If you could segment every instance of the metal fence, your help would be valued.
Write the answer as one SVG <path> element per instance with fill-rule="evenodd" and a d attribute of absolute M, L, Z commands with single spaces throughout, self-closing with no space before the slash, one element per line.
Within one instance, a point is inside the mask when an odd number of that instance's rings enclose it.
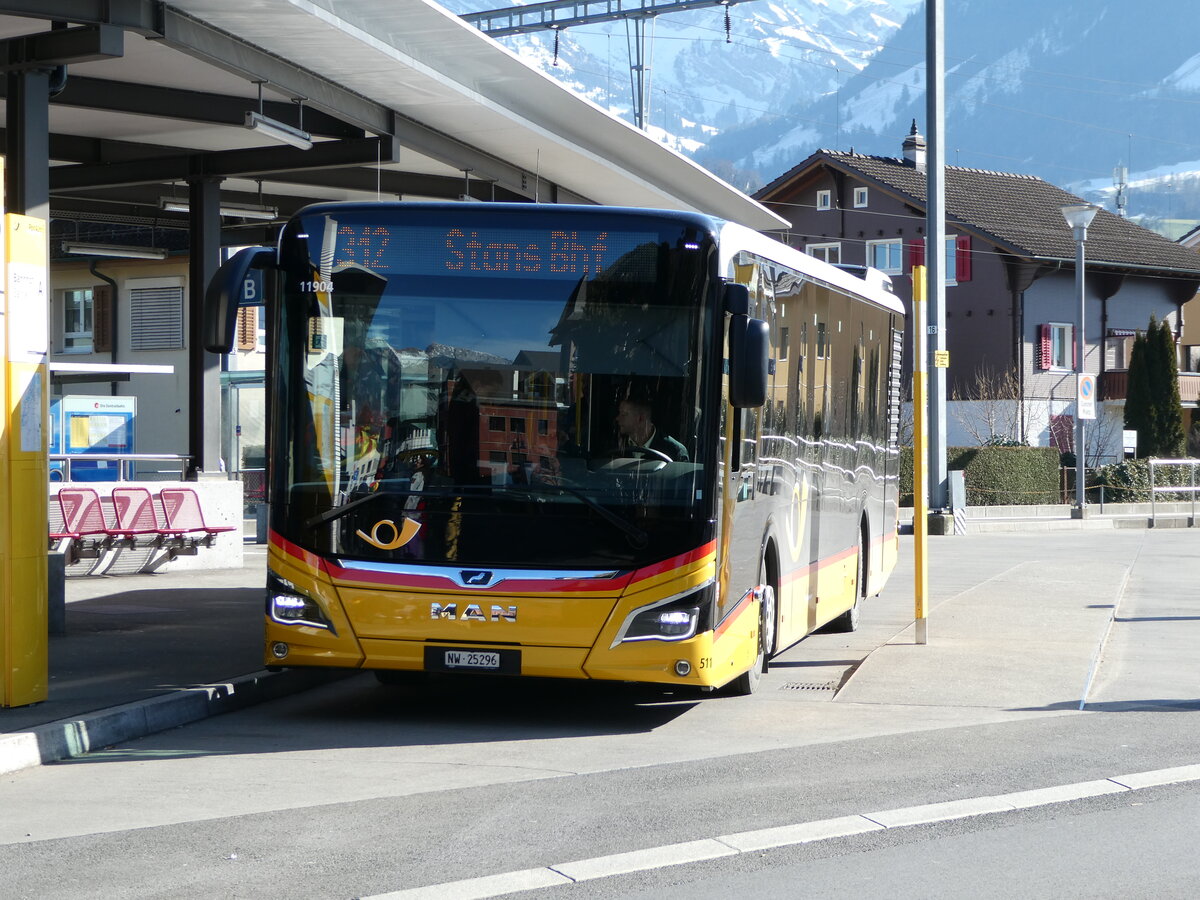
<path fill-rule="evenodd" d="M 1150 459 L 1149 464 L 1150 494 L 1151 504 L 1151 521 L 1154 521 L 1157 513 L 1156 498 L 1161 494 L 1190 494 L 1191 510 L 1190 514 L 1191 522 L 1195 522 L 1197 493 L 1200 489 L 1197 484 L 1197 467 L 1200 463 L 1200 459 Z M 1190 470 L 1186 484 L 1159 484 L 1157 476 L 1160 470 L 1170 471 L 1185 468 Z"/>
<path fill-rule="evenodd" d="M 77 473 L 81 476 L 80 480 L 135 481 L 184 480 L 191 460 L 190 455 L 166 454 L 129 453 L 100 454 L 89 453 L 85 454 L 50 454 L 50 482 L 69 482 L 73 480 L 72 465 L 77 466 Z M 102 469 L 92 468 L 96 462 L 115 462 L 115 479 L 107 476 L 112 474 L 108 468 Z M 97 473 L 104 474 L 104 478 L 98 477 Z"/>

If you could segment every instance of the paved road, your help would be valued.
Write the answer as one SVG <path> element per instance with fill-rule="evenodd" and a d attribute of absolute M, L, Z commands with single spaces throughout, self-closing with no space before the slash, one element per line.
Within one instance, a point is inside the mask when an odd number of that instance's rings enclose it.
<path fill-rule="evenodd" d="M 1200 665 L 1182 651 L 1200 620 L 1198 537 L 1187 530 L 1047 535 L 970 535 L 933 542 L 931 644 L 912 645 L 909 553 L 885 594 L 867 607 L 857 635 L 816 635 L 781 655 L 755 698 L 703 697 L 619 686 L 505 681 L 439 681 L 428 691 L 380 688 L 366 675 L 62 763 L 0 777 L 0 895 L 20 897 L 361 897 L 590 860 L 803 823 L 836 821 L 948 802 L 962 802 L 1094 782 L 1200 763 Z M 1081 871 L 1069 828 L 1095 812 L 1095 836 L 1114 842 L 1141 827 L 1176 828 L 1193 811 L 1194 782 L 1064 802 L 933 825 L 896 826 L 829 842 L 728 855 L 712 861 L 544 889 L 544 896 L 671 896 L 728 895 L 731 884 L 788 892 L 810 872 L 817 896 L 889 870 L 908 848 L 953 879 L 989 872 L 982 858 L 991 840 L 1026 896 L 1043 896 L 1040 878 L 1059 874 L 1077 895 L 1120 896 Z M 1141 856 L 1129 866 L 1166 897 L 1192 872 L 1188 860 L 1163 866 L 1156 882 Z"/>

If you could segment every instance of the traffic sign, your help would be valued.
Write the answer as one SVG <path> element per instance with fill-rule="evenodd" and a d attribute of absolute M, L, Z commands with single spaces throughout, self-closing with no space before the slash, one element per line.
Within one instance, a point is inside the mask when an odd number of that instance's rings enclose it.
<path fill-rule="evenodd" d="M 1096 419 L 1096 376 L 1092 374 L 1078 374 L 1077 397 L 1078 413 L 1079 419 L 1090 420 Z"/>

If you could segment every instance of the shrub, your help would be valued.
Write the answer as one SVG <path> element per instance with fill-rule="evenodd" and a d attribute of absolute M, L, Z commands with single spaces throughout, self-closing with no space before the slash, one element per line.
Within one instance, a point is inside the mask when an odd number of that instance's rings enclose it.
<path fill-rule="evenodd" d="M 1059 452 L 1053 448 L 1020 446 L 948 447 L 947 454 L 947 470 L 963 470 L 968 505 L 1033 505 L 1061 502 Z M 912 447 L 902 449 L 900 471 L 900 501 L 902 506 L 913 506 Z"/>

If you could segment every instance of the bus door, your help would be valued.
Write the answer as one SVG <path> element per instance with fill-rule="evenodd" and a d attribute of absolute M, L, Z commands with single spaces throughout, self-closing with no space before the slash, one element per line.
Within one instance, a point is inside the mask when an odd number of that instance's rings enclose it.
<path fill-rule="evenodd" d="M 727 408 L 723 428 L 727 459 L 731 464 L 725 466 L 724 479 L 722 547 L 728 569 L 727 588 L 722 594 L 718 618 L 731 611 L 746 593 L 761 582 L 762 541 L 769 512 L 771 466 L 763 458 L 762 444 L 765 408 L 754 407 L 741 409 Z M 749 316 L 765 320 L 774 334 L 774 314 L 772 296 L 762 264 L 743 255 L 735 266 L 735 282 L 748 286 L 750 293 Z M 773 375 L 769 374 L 768 397 L 774 396 Z"/>

